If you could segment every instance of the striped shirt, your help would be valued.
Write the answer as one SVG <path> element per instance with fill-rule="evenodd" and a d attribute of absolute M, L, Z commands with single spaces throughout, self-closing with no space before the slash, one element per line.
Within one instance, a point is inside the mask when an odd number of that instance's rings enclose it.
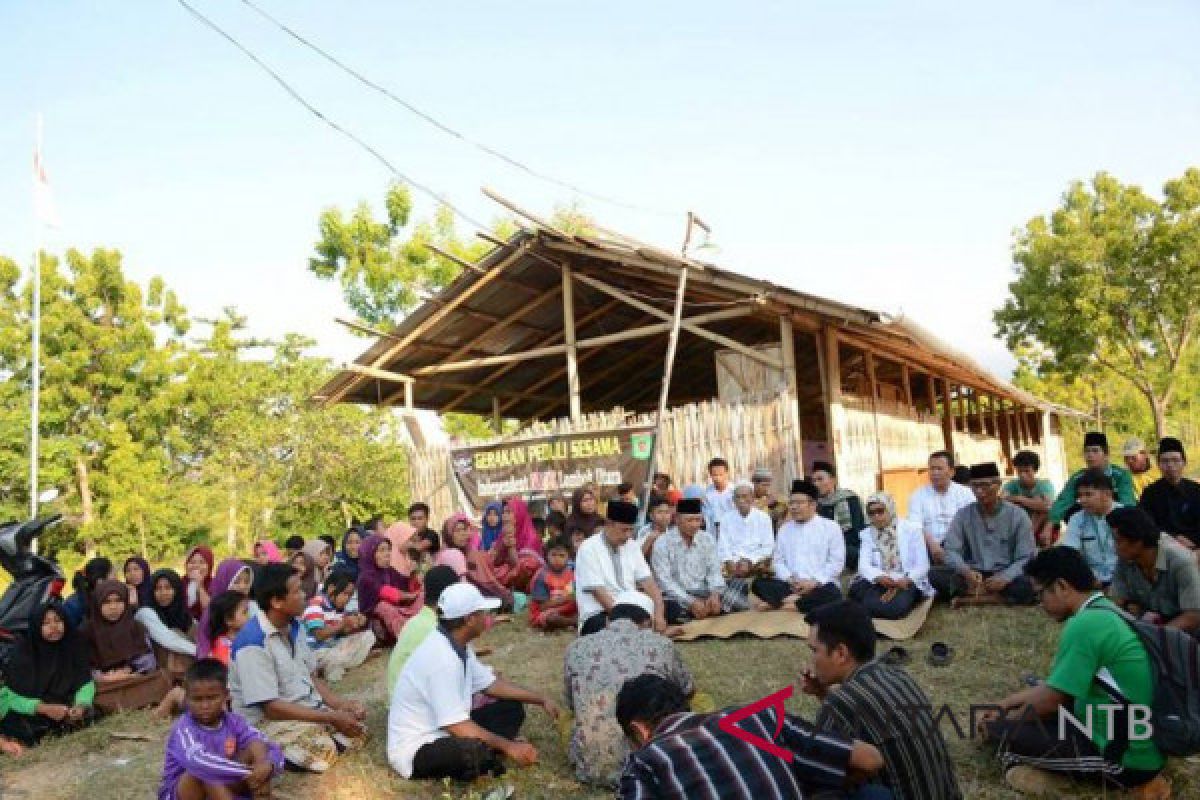
<path fill-rule="evenodd" d="M 748 733 L 787 749 L 796 757 L 790 762 L 720 730 L 719 721 L 736 708 L 712 714 L 677 713 L 661 721 L 650 742 L 627 757 L 616 796 L 622 800 L 761 800 L 765 798 L 806 798 L 817 788 L 839 788 L 843 786 L 853 745 L 840 735 L 818 732 L 801 720 L 787 714 L 778 736 L 776 708 L 770 707 L 738 721 L 736 726 Z"/>
<path fill-rule="evenodd" d="M 881 751 L 885 764 L 877 779 L 890 788 L 897 800 L 959 800 L 962 796 L 944 739 L 933 718 L 933 709 L 928 696 L 906 671 L 877 662 L 872 662 L 861 667 L 847 680 L 827 696 L 816 720 L 816 728 L 870 743 Z"/>

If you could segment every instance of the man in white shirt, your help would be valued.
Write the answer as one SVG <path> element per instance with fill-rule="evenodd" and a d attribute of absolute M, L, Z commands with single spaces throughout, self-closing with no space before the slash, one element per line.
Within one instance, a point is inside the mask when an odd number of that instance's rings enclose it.
<path fill-rule="evenodd" d="M 752 591 L 762 602 L 760 609 L 777 608 L 793 604 L 798 611 L 805 613 L 823 605 L 843 599 L 839 579 L 845 560 L 845 541 L 840 527 L 834 522 L 818 515 L 817 508 L 818 489 L 809 480 L 797 480 L 792 483 L 789 505 L 790 518 L 779 530 L 773 557 L 774 577 L 763 577 L 754 581 Z"/>
<path fill-rule="evenodd" d="M 587 635 L 603 629 L 607 623 L 607 612 L 612 608 L 615 597 L 623 591 L 640 590 L 646 593 L 654 602 L 654 627 L 657 632 L 668 632 L 662 595 L 640 547 L 632 538 L 638 511 L 636 505 L 618 500 L 610 500 L 607 505 L 605 525 L 581 544 L 576 554 L 575 567 L 576 601 L 579 609 L 580 635 Z"/>
<path fill-rule="evenodd" d="M 718 556 L 727 579 L 745 581 L 756 575 L 769 574 L 770 561 L 775 545 L 774 527 L 770 515 L 755 507 L 755 487 L 750 482 L 741 482 L 734 487 L 734 509 L 723 517 L 720 524 L 721 536 L 717 544 Z"/>
<path fill-rule="evenodd" d="M 485 774 L 503 774 L 503 755 L 524 767 L 536 763 L 539 754 L 531 744 L 517 740 L 525 715 L 523 704 L 539 705 L 554 719 L 560 710 L 550 698 L 510 683 L 479 662 L 469 644 L 486 630 L 490 613 L 499 607 L 499 599 L 486 598 L 470 583 L 458 583 L 444 590 L 438 602 L 440 625 L 409 657 L 393 689 L 388 718 L 387 755 L 390 765 L 406 779 L 453 779 L 467 782 Z M 472 698 L 479 691 L 497 700 L 472 712 Z"/>
<path fill-rule="evenodd" d="M 928 465 L 930 483 L 915 490 L 908 500 L 908 520 L 923 532 L 932 564 L 938 565 L 945 562 L 943 543 L 951 522 L 959 510 L 975 502 L 974 493 L 967 487 L 952 481 L 955 464 L 952 456 L 948 451 L 937 451 L 929 456 Z"/>
<path fill-rule="evenodd" d="M 711 483 L 705 490 L 704 502 L 705 506 L 706 527 L 713 536 L 719 538 L 720 530 L 719 524 L 724 515 L 733 510 L 733 487 L 730 481 L 728 461 L 720 457 L 712 459 L 708 464 L 707 469 Z"/>

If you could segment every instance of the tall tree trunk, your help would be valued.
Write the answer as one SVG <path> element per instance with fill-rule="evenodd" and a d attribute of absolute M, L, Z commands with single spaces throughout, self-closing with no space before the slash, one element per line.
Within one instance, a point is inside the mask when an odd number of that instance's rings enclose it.
<path fill-rule="evenodd" d="M 139 533 L 140 543 L 140 554 L 143 559 L 148 558 L 148 553 L 145 521 L 143 513 L 137 513 L 137 528 Z"/>
<path fill-rule="evenodd" d="M 1152 393 L 1147 396 L 1151 406 L 1154 419 L 1156 438 L 1160 440 L 1167 435 L 1166 427 L 1167 405 L 1167 401 Z"/>
<path fill-rule="evenodd" d="M 89 472 L 87 461 L 82 455 L 77 455 L 75 462 L 75 469 L 81 505 L 80 529 L 84 533 L 85 551 L 88 558 L 93 557 L 95 550 L 95 544 L 91 536 L 91 529 L 94 518 L 93 498 L 90 487 Z"/>
<path fill-rule="evenodd" d="M 230 553 L 236 553 L 238 549 L 237 546 L 237 491 L 235 487 L 230 492 L 228 511 L 227 545 Z"/>

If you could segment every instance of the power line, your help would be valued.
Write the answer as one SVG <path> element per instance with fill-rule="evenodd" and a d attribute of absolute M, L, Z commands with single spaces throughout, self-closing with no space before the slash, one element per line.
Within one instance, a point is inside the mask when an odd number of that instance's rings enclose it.
<path fill-rule="evenodd" d="M 361 83 L 386 97 L 439 130 L 535 178 L 588 198 L 630 210 L 675 217 L 673 212 L 640 206 L 588 190 L 540 171 L 454 129 L 397 95 L 386 87 L 373 81 L 292 29 L 249 0 L 241 0 L 244 4 L 288 35 Z"/>
<path fill-rule="evenodd" d="M 393 163 L 367 142 L 329 117 L 305 98 L 290 84 L 252 51 L 185 0 L 177 0 L 191 15 L 229 42 L 266 73 L 296 101 L 322 122 L 366 151 L 401 181 L 409 185 L 448 208 L 459 217 L 482 232 L 489 232 L 489 227 L 463 211 L 441 194 L 400 171 Z"/>

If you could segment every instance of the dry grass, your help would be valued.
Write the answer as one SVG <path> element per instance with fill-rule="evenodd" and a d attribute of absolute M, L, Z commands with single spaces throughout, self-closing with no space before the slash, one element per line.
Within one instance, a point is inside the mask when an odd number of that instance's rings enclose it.
<path fill-rule="evenodd" d="M 965 721 L 970 703 L 985 703 L 1018 686 L 1021 673 L 1028 670 L 1045 675 L 1059 629 L 1036 610 L 990 609 L 957 613 L 935 607 L 921 636 L 906 644 L 916 657 L 910 669 L 929 693 L 935 706 L 947 704 Z M 151 722 L 147 713 L 136 713 L 109 719 L 90 730 L 42 745 L 19 761 L 0 760 L 0 798 L 49 797 L 65 800 L 119 800 L 152 796 L 156 788 L 168 724 Z M 384 660 L 378 657 L 342 682 L 342 690 L 367 702 L 371 712 L 369 723 L 374 736 L 366 750 L 349 755 L 325 776 L 286 775 L 276 797 L 350 799 L 479 797 L 487 783 L 471 787 L 411 783 L 399 779 L 388 767 L 384 751 L 386 704 L 382 687 Z M 702 690 L 712 695 L 719 706 L 742 704 L 791 684 L 807 662 L 807 647 L 795 639 L 760 640 L 750 638 L 679 645 Z M 569 641 L 568 635 L 546 636 L 529 631 L 522 623 L 497 626 L 485 639 L 496 651 L 487 660 L 512 680 L 561 695 L 561 657 Z M 565 749 L 555 726 L 538 710 L 531 710 L 525 733 L 541 752 L 541 764 L 532 769 L 512 772 L 503 779 L 515 786 L 519 798 L 603 798 L 612 794 L 588 789 L 572 780 Z M 943 724 L 966 797 L 987 800 L 1017 797 L 1005 788 L 996 760 L 972 741 L 959 741 L 949 721 Z M 1200 797 L 1200 763 L 1174 762 L 1169 769 L 1177 798 Z M 923 654 L 935 640 L 948 641 L 957 651 L 951 666 L 937 670 L 923 663 Z M 143 732 L 154 738 L 152 744 L 112 740 L 113 731 Z M 810 717 L 816 708 L 810 697 L 796 697 L 792 709 Z M 1081 788 L 1076 798 L 1098 798 L 1106 795 Z"/>

